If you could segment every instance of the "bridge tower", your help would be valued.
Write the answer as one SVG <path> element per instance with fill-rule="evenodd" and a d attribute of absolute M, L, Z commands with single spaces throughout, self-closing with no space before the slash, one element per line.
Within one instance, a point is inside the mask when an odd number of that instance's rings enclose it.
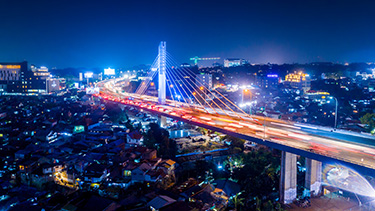
<path fill-rule="evenodd" d="M 159 81 L 158 90 L 158 100 L 159 104 L 165 104 L 166 100 L 166 43 L 165 41 L 161 41 L 158 50 L 158 77 Z"/>

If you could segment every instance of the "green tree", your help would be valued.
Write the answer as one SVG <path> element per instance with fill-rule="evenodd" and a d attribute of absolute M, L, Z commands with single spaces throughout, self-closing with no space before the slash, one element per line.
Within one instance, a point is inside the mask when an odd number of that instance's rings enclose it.
<path fill-rule="evenodd" d="M 256 211 L 261 211 L 261 201 L 257 195 L 255 199 L 256 202 L 255 206 L 256 204 Z"/>
<path fill-rule="evenodd" d="M 71 74 L 67 74 L 69 75 L 65 75 L 66 83 L 66 87 L 68 88 L 73 87 L 74 83 L 74 76 Z"/>
<path fill-rule="evenodd" d="M 253 151 L 246 154 L 242 154 L 243 160 L 243 164 L 244 164 L 242 168 L 235 168 L 233 172 L 233 178 L 238 181 L 242 188 L 245 192 L 248 198 L 253 200 L 257 196 L 263 199 L 264 198 L 271 199 L 273 195 L 277 192 L 279 185 L 278 179 L 279 165 L 280 165 L 279 156 L 275 156 L 275 154 L 267 150 L 262 149 L 257 151 Z"/>
<path fill-rule="evenodd" d="M 273 211 L 274 209 L 274 208 L 273 204 L 271 200 L 268 200 L 263 206 L 263 210 L 266 211 Z"/>
<path fill-rule="evenodd" d="M 231 199 L 231 203 L 232 203 L 236 211 L 242 210 L 242 209 L 245 205 L 245 198 L 242 198 L 238 197 L 242 194 L 240 193 L 242 192 L 238 193 Z"/>
<path fill-rule="evenodd" d="M 169 133 L 166 129 L 162 128 L 157 124 L 155 123 L 150 123 L 149 125 L 150 129 L 147 132 L 145 136 L 144 144 L 148 147 L 150 148 L 157 149 L 159 155 L 163 158 L 174 158 L 177 150 L 177 145 L 175 141 L 169 138 Z"/>
<path fill-rule="evenodd" d="M 368 125 L 368 127 L 369 131 L 373 131 L 375 127 L 375 113 L 368 113 L 366 114 L 362 117 L 360 119 L 361 123 L 364 124 Z"/>
<path fill-rule="evenodd" d="M 227 140 L 231 141 L 231 145 L 229 146 L 233 149 L 236 148 L 240 148 L 242 152 L 244 150 L 244 146 L 245 140 L 241 139 L 228 135 L 226 137 Z"/>
<path fill-rule="evenodd" d="M 105 106 L 107 106 L 106 113 L 109 117 L 111 121 L 115 123 L 119 123 L 121 121 L 126 121 L 128 120 L 128 116 L 127 116 L 126 112 L 123 111 L 118 104 L 113 103 L 109 103 Z"/>

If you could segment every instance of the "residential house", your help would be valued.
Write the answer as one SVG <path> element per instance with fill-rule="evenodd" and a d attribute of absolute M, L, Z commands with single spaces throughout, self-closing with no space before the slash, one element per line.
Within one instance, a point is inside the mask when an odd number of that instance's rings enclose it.
<path fill-rule="evenodd" d="M 143 135 L 137 130 L 134 131 L 129 133 L 128 132 L 127 139 L 127 143 L 133 145 L 143 145 Z"/>
<path fill-rule="evenodd" d="M 156 197 L 149 202 L 147 203 L 147 207 L 148 207 L 153 211 L 158 211 L 162 208 L 167 206 L 176 202 L 177 201 L 167 196 L 163 195 L 160 195 Z"/>

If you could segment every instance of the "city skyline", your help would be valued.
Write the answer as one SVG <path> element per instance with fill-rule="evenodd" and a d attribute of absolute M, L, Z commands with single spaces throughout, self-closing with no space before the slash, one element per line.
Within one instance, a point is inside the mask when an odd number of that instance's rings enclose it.
<path fill-rule="evenodd" d="M 6 33 L 0 34 L 0 44 L 3 50 L 0 54 L 1 60 L 10 62 L 27 60 L 31 63 L 59 68 L 76 67 L 127 67 L 143 64 L 150 64 L 157 53 L 154 48 L 162 40 L 169 42 L 169 50 L 180 62 L 190 62 L 189 58 L 196 56 L 229 58 L 236 57 L 247 59 L 252 63 L 270 63 L 347 62 L 372 62 L 375 55 L 375 46 L 371 39 L 375 34 L 371 13 L 373 2 L 367 1 L 354 5 L 352 1 L 313 1 L 305 2 L 289 1 L 285 2 L 269 1 L 265 2 L 225 1 L 207 1 L 203 2 L 179 1 L 178 3 L 170 1 L 156 2 L 149 1 L 135 2 L 112 1 L 108 3 L 100 1 L 40 1 L 36 2 L 20 1 L 6 1 L 1 5 L 7 9 L 1 15 Z"/>
<path fill-rule="evenodd" d="M 0 3 L 0 22 L 3 30 L 0 36 L 0 210 L 88 210 L 93 211 L 116 210 L 204 211 L 279 210 L 299 210 L 303 208 L 326 210 L 375 210 L 375 45 L 373 41 L 375 24 L 372 17 L 375 1 L 331 0 L 284 1 L 270 0 L 260 1 L 230 0 L 181 1 L 67 0 L 5 0 Z"/>

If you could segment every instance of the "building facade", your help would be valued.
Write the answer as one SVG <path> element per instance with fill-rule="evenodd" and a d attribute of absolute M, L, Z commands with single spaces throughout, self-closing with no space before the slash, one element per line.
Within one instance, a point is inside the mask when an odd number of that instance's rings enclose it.
<path fill-rule="evenodd" d="M 27 68 L 28 68 L 27 62 L 20 62 L 18 63 L 0 63 L 0 93 L 13 93 L 22 92 L 22 90 L 20 82 L 24 76 L 24 73 L 27 72 Z"/>
<path fill-rule="evenodd" d="M 209 89 L 211 89 L 213 85 L 212 74 L 204 73 L 199 73 L 201 74 L 197 74 L 196 79 L 198 83 L 199 86 L 203 85 L 204 86 Z"/>
<path fill-rule="evenodd" d="M 0 63 L 0 94 L 24 94 L 28 95 L 49 93 L 53 92 L 58 91 L 65 87 L 65 79 L 61 78 L 51 78 L 50 73 L 46 67 L 37 67 L 31 64 L 29 71 L 27 62 L 21 62 L 19 63 Z"/>
<path fill-rule="evenodd" d="M 247 61 L 243 59 L 233 58 L 227 58 L 229 59 L 224 59 L 224 67 L 232 67 L 239 66 L 243 65 L 247 63 Z"/>
<path fill-rule="evenodd" d="M 311 79 L 309 75 L 305 73 L 299 72 L 298 73 L 294 72 L 296 73 L 291 73 L 285 76 L 285 84 L 289 84 L 292 88 L 302 90 L 305 92 L 311 89 Z"/>

